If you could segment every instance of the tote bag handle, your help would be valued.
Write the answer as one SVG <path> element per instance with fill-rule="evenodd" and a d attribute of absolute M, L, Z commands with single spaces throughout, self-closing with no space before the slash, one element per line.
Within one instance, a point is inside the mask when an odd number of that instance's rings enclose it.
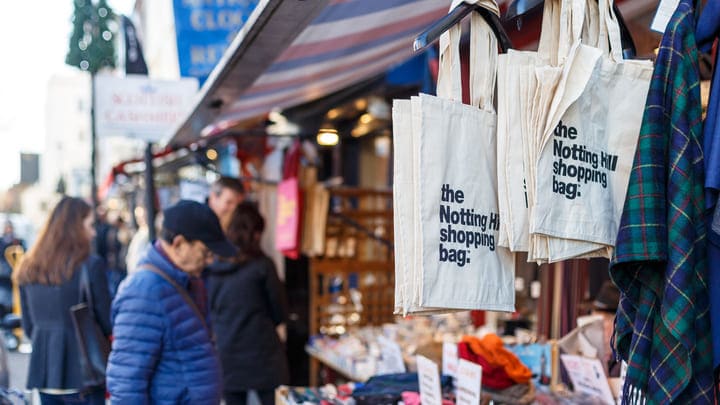
<path fill-rule="evenodd" d="M 494 110 L 493 104 L 497 65 L 497 39 L 491 29 L 479 13 L 475 12 L 471 14 L 470 41 L 470 91 L 471 105 L 489 110 Z M 461 24 L 457 24 L 441 35 L 437 92 L 438 97 L 462 102 L 462 91 L 460 53 Z M 471 3 L 478 3 L 489 10 L 497 13 L 497 7 L 494 1 L 483 0 Z"/>

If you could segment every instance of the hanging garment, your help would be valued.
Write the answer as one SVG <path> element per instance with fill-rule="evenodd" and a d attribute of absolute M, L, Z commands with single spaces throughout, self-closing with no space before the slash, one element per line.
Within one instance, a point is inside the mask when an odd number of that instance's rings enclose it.
<path fill-rule="evenodd" d="M 717 203 L 720 192 L 720 121 L 717 116 L 720 112 L 720 52 L 718 52 L 714 70 L 707 112 L 703 130 L 703 138 L 705 165 L 705 205 L 708 211 L 708 242 L 707 246 L 710 302 L 710 313 L 715 315 L 711 317 L 713 352 L 713 367 L 720 365 L 720 314 L 720 270 L 720 234 L 712 230 L 713 212 L 718 210 Z M 709 1 L 703 10 L 696 29 L 696 38 L 699 49 L 705 52 L 710 51 L 716 39 L 720 34 L 720 1 Z"/>
<path fill-rule="evenodd" d="M 679 403 L 709 404 L 714 402 L 711 336 L 707 332 L 710 328 L 705 240 L 704 203 L 704 177 L 698 59 L 695 37 L 694 7 L 691 0 L 682 0 L 672 18 L 661 43 L 646 106 L 610 275 L 622 294 L 616 318 L 615 350 L 617 355 L 629 364 L 623 395 L 624 400 L 634 401 L 638 390 L 649 404 Z"/>

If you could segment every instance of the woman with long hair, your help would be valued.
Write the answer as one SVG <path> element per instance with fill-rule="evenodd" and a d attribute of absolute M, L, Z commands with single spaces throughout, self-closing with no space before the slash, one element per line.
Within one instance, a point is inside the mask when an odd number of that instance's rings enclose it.
<path fill-rule="evenodd" d="M 100 258 L 90 254 L 91 242 L 95 234 L 91 207 L 80 198 L 64 197 L 53 210 L 33 246 L 24 257 L 13 279 L 20 287 L 23 329 L 32 341 L 33 346 L 28 373 L 27 388 L 39 390 L 42 404 L 104 404 L 105 387 L 87 387 L 83 384 L 77 340 L 70 316 L 70 307 L 80 302 L 80 278 L 82 271 L 87 271 L 95 318 L 106 336 L 111 334 L 110 313 L 110 301 L 104 265 Z"/>
<path fill-rule="evenodd" d="M 260 249 L 260 238 L 264 229 L 264 219 L 252 202 L 242 202 L 234 211 L 229 222 L 227 237 L 239 250 L 238 256 L 229 262 L 216 262 L 209 268 L 206 276 L 211 318 L 223 370 L 224 382 L 224 398 L 227 405 L 245 405 L 248 391 L 256 390 L 263 405 L 274 404 L 274 389 L 280 385 L 289 383 L 288 363 L 284 347 L 276 331 L 278 325 L 285 322 L 287 317 L 286 301 L 283 288 L 273 263 Z"/>

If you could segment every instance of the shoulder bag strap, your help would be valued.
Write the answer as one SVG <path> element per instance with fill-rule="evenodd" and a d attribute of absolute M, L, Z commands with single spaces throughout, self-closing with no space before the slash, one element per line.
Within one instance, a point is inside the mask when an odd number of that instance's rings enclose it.
<path fill-rule="evenodd" d="M 139 270 L 147 270 L 156 274 L 160 276 L 176 289 L 179 294 L 192 310 L 202 323 L 204 327 L 208 332 L 210 336 L 214 339 L 212 332 L 209 328 L 203 315 L 200 311 L 196 304 L 190 296 L 185 288 L 182 287 L 169 276 L 164 272 L 151 264 L 145 263 L 139 267 Z"/>
<path fill-rule="evenodd" d="M 86 261 L 81 263 L 80 276 L 79 297 L 80 295 L 79 303 L 86 302 L 88 307 L 91 311 L 95 308 L 93 306 L 93 302 L 92 293 L 90 288 L 89 273 L 88 266 Z"/>

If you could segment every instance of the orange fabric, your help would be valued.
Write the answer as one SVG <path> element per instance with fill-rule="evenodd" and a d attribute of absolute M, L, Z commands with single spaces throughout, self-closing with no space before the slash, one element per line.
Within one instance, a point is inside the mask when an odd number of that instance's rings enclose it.
<path fill-rule="evenodd" d="M 521 362 L 517 356 L 505 348 L 500 337 L 494 334 L 489 334 L 481 338 L 473 336 L 464 336 L 461 341 L 467 343 L 473 352 L 483 357 L 490 364 L 503 367 L 508 377 L 519 384 L 524 384 L 531 380 L 532 374 L 531 370 Z"/>

